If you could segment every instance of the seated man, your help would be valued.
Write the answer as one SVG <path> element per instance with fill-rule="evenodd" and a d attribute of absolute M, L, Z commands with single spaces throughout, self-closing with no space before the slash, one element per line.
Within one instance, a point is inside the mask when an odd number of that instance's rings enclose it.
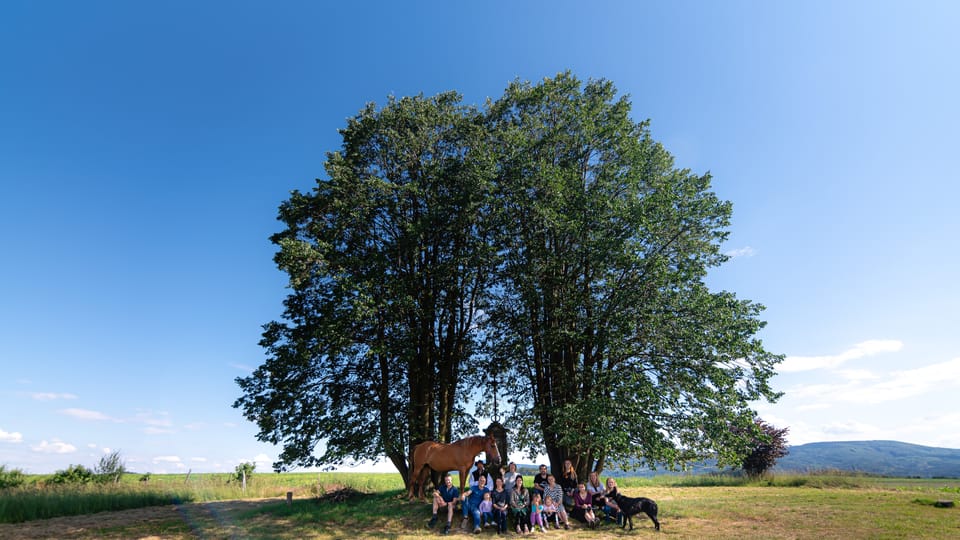
<path fill-rule="evenodd" d="M 447 519 L 443 534 L 448 534 L 451 526 L 452 518 L 457 501 L 459 497 L 459 490 L 452 484 L 452 478 L 449 474 L 444 477 L 444 483 L 439 489 L 435 489 L 433 495 L 433 508 L 432 517 L 427 526 L 431 528 L 436 524 L 438 516 L 438 510 L 442 508 L 446 508 Z"/>
<path fill-rule="evenodd" d="M 474 533 L 478 533 L 481 531 L 482 517 L 480 510 L 480 505 L 484 499 L 484 495 L 490 493 L 489 489 L 486 485 L 486 476 L 480 476 L 478 480 L 477 486 L 469 488 L 461 497 L 463 501 L 463 512 L 464 520 L 462 525 L 463 529 L 467 527 L 469 517 L 473 516 Z"/>
<path fill-rule="evenodd" d="M 548 478 L 549 474 L 547 470 L 547 466 L 544 464 L 540 464 L 538 474 L 534 477 L 532 490 L 541 495 L 541 501 L 545 497 L 544 488 L 548 483 Z"/>

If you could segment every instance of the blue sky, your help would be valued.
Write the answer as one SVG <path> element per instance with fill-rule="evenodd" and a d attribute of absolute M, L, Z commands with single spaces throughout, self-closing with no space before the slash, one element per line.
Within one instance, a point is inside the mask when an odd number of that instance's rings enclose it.
<path fill-rule="evenodd" d="M 652 133 L 676 156 L 677 166 L 713 174 L 715 191 L 735 204 L 731 236 L 724 249 L 735 257 L 709 277 L 712 286 L 767 305 L 766 348 L 789 356 L 774 384 L 788 394 L 776 405 L 757 404 L 763 418 L 790 431 L 791 444 L 828 440 L 890 439 L 960 449 L 960 414 L 954 405 L 960 386 L 960 333 L 956 330 L 960 267 L 957 166 L 959 6 L 952 2 L 348 2 L 7 2 L 0 8 L 0 464 L 42 474 L 77 462 L 91 466 L 108 450 L 120 450 L 133 471 L 225 471 L 252 459 L 267 471 L 278 449 L 255 441 L 255 428 L 230 406 L 240 391 L 233 381 L 261 363 L 260 325 L 280 315 L 286 279 L 272 264 L 276 209 L 292 189 L 308 190 L 323 172 L 324 153 L 339 147 L 338 129 L 367 102 L 458 89 L 470 104 L 498 97 L 513 79 L 536 81 L 570 68 L 579 78 L 607 78 L 632 99 L 635 120 L 652 119 Z"/>

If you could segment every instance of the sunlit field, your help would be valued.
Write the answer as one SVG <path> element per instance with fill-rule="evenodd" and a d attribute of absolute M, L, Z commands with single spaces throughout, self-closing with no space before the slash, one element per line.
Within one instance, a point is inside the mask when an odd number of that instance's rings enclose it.
<path fill-rule="evenodd" d="M 227 474 L 155 475 L 143 483 L 138 475 L 126 475 L 119 485 L 56 487 L 44 486 L 42 477 L 30 477 L 24 486 L 0 491 L 0 522 L 0 538 L 121 538 L 151 536 L 157 538 L 345 538 L 352 537 L 421 538 L 437 536 L 440 530 L 426 528 L 431 508 L 424 502 L 408 502 L 398 474 L 336 473 L 287 473 L 283 474 L 254 474 L 245 490 Z M 657 534 L 673 538 L 960 538 L 960 509 L 935 507 L 935 502 L 960 500 L 960 479 L 901 479 L 829 474 L 781 474 L 754 481 L 734 476 L 661 476 L 650 478 L 622 478 L 617 481 L 626 495 L 643 495 L 658 501 L 663 531 L 656 534 L 646 516 L 636 516 L 632 533 L 610 524 L 596 531 L 576 526 L 570 531 L 549 531 L 543 537 L 574 538 L 652 537 Z M 148 517 L 106 524 L 108 516 L 121 513 L 87 515 L 82 526 L 72 526 L 69 518 L 45 519 L 55 516 L 87 514 L 153 505 L 157 510 Z M 455 535 L 472 536 L 458 528 L 459 519 L 455 519 Z M 293 492 L 292 505 L 286 502 L 286 492 Z M 492 529 L 478 536 L 495 536 Z"/>

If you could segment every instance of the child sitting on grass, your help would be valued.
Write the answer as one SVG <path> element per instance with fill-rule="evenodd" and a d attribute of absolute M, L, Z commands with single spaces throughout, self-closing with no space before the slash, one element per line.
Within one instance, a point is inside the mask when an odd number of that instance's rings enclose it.
<path fill-rule="evenodd" d="M 566 514 L 562 505 L 557 504 L 553 498 L 548 495 L 545 499 L 543 507 L 543 519 L 545 528 L 549 528 L 550 521 L 553 520 L 555 528 L 559 530 L 561 522 L 566 529 L 569 529 L 567 522 Z"/>
<path fill-rule="evenodd" d="M 530 513 L 530 519 L 532 528 L 539 527 L 539 532 L 544 532 L 544 523 L 543 512 L 544 506 L 541 502 L 540 493 L 534 492 L 531 498 Z"/>
<path fill-rule="evenodd" d="M 493 509 L 493 504 L 491 494 L 490 492 L 484 492 L 483 499 L 478 508 L 481 514 L 481 526 L 484 528 L 488 527 L 494 524 Z"/>

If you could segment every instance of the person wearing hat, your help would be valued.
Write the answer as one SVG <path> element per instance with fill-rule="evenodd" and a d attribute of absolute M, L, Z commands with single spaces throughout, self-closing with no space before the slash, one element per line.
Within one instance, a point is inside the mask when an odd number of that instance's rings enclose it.
<path fill-rule="evenodd" d="M 486 487 L 494 485 L 492 476 L 486 471 L 484 461 L 479 460 L 475 462 L 476 468 L 471 473 L 469 479 L 469 484 L 470 488 L 474 488 L 478 485 L 480 477 L 486 477 Z"/>

